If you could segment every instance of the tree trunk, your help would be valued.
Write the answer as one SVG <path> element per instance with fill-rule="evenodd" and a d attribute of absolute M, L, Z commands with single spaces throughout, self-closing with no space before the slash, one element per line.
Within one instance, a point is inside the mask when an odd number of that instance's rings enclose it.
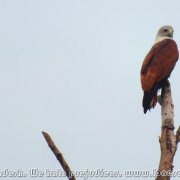
<path fill-rule="evenodd" d="M 173 171 L 173 160 L 177 147 L 178 140 L 176 139 L 176 135 L 174 135 L 174 107 L 172 98 L 171 94 L 171 90 L 170 83 L 167 81 L 166 85 L 162 88 L 161 100 L 160 104 L 161 104 L 162 127 L 161 128 L 161 136 L 159 139 L 160 144 L 161 154 L 158 172 L 156 179 L 157 180 L 170 180 L 171 174 Z M 179 135 L 177 130 L 177 136 L 179 139 Z"/>

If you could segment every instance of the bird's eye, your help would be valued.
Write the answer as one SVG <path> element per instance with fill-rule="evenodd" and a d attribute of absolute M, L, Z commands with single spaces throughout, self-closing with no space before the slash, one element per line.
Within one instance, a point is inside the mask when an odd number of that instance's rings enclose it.
<path fill-rule="evenodd" d="M 168 29 L 164 29 L 164 32 L 168 32 Z"/>

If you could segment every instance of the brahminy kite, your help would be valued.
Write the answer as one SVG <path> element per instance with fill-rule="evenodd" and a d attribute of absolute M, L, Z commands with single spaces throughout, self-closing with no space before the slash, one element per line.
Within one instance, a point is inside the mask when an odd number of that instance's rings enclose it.
<path fill-rule="evenodd" d="M 162 27 L 161 27 L 158 31 L 155 42 L 150 50 L 146 56 L 143 62 L 140 74 L 141 78 L 141 85 L 144 92 L 144 95 L 142 104 L 144 109 L 144 113 L 145 113 L 152 108 L 154 108 L 157 102 L 157 96 L 158 90 L 162 88 L 163 85 L 169 77 L 178 59 L 179 55 L 178 49 L 176 43 L 173 39 L 173 29 L 171 26 L 167 25 Z"/>

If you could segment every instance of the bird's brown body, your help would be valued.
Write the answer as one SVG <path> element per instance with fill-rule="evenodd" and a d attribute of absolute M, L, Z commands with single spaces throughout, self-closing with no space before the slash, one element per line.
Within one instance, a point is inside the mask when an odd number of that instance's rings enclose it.
<path fill-rule="evenodd" d="M 141 70 L 141 82 L 142 88 L 144 92 L 143 103 L 144 113 L 146 113 L 148 109 L 149 110 L 156 105 L 157 101 L 157 92 L 159 88 L 160 90 L 163 84 L 167 79 L 170 75 L 178 59 L 179 54 L 177 46 L 174 40 L 169 38 L 162 40 L 157 43 L 154 45 L 146 56 L 143 62 Z"/>

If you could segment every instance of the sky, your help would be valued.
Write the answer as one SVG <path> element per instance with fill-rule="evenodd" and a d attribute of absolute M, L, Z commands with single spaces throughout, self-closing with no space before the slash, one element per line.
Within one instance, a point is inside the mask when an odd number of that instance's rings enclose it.
<path fill-rule="evenodd" d="M 135 1 L 107 0 L 0 0 L 0 119 L 1 123 L 0 132 L 1 141 L 0 156 L 0 172 L 6 169 L 14 171 L 20 169 L 28 175 L 21 179 L 31 180 L 30 169 L 34 168 L 44 173 L 48 169 L 53 172 L 59 169 L 60 165 L 48 147 L 40 131 L 45 131 L 50 134 L 55 143 L 63 154 L 72 170 L 79 171 L 103 169 L 103 170 L 124 172 L 126 170 L 146 170 L 151 171 L 159 166 L 160 152 L 158 138 L 161 132 L 161 114 L 159 105 L 153 110 L 144 115 L 141 104 L 143 95 L 139 77 L 142 61 L 154 42 L 157 31 L 163 25 L 172 25 L 174 29 L 174 37 L 179 47 L 180 43 L 180 13 L 179 9 L 180 5 L 179 0 L 166 1 L 162 0 L 154 0 L 148 1 L 140 0 Z M 180 66 L 178 62 L 170 78 L 175 110 L 175 123 L 176 129 L 180 124 L 180 113 L 178 109 L 180 105 Z M 174 170 L 180 170 L 180 151 L 178 148 L 174 160 Z M 58 177 L 48 177 L 44 175 L 33 179 L 61 179 Z M 104 179 L 127 179 L 124 175 L 120 178 L 110 177 Z M 6 176 L 6 180 L 13 179 Z M 62 176 L 61 180 L 68 179 Z M 129 179 L 138 179 L 135 176 Z M 97 179 L 96 177 L 91 177 L 92 180 Z M 155 179 L 151 177 L 146 179 Z M 76 179 L 84 179 L 80 177 Z"/>

